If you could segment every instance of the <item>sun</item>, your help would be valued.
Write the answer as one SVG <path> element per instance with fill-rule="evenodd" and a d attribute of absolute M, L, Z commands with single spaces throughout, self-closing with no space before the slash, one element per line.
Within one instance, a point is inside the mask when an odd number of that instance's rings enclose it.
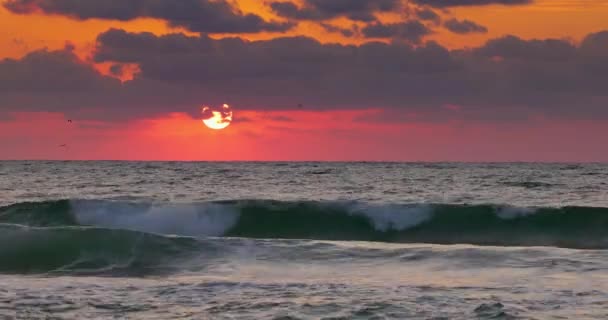
<path fill-rule="evenodd" d="M 231 124 L 233 117 L 233 113 L 230 106 L 228 104 L 224 104 L 221 108 L 216 108 L 214 109 L 208 106 L 204 106 L 202 110 L 203 118 L 203 122 L 209 129 L 219 130 L 227 128 Z"/>

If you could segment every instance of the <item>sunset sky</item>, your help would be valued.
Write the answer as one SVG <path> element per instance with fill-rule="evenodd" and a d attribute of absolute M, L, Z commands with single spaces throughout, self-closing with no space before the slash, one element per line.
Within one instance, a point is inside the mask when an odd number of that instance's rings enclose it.
<path fill-rule="evenodd" d="M 608 0 L 183 0 L 0 0 L 0 159 L 214 160 L 454 161 L 608 161 Z M 202 105 L 220 106 L 225 103 L 232 105 L 235 121 L 225 130 L 211 130 L 202 123 Z"/>

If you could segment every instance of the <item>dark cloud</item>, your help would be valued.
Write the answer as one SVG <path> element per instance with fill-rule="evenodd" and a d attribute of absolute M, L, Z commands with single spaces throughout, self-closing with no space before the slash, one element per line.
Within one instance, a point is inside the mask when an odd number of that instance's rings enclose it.
<path fill-rule="evenodd" d="M 458 20 L 454 18 L 449 20 L 444 23 L 445 28 L 454 33 L 458 34 L 481 33 L 487 33 L 488 29 L 484 26 L 478 24 L 472 21 L 466 19 L 464 20 Z"/>
<path fill-rule="evenodd" d="M 442 8 L 462 6 L 480 6 L 497 4 L 502 5 L 523 5 L 532 3 L 535 0 L 412 0 L 416 3 L 422 5 L 427 5 L 438 8 Z"/>
<path fill-rule="evenodd" d="M 325 0 L 305 0 L 302 8 L 291 2 L 272 2 L 270 5 L 273 11 L 279 15 L 286 18 L 301 20 L 311 20 L 318 21 L 327 20 L 339 17 L 346 17 L 352 20 L 369 22 L 376 20 L 375 13 L 380 12 L 388 12 L 398 10 L 402 5 L 401 0 L 333 0 L 329 1 Z"/>
<path fill-rule="evenodd" d="M 600 32 L 588 35 L 582 42 L 581 47 L 581 51 L 585 54 L 599 58 L 603 58 L 604 61 L 608 60 L 608 31 Z"/>
<path fill-rule="evenodd" d="M 137 64 L 139 71 L 132 81 L 123 82 L 101 75 L 67 49 L 56 51 L 36 51 L 20 59 L 7 59 L 0 61 L 0 107 L 5 111 L 54 111 L 94 118 L 124 118 L 147 117 L 170 112 L 188 112 L 197 116 L 201 104 L 219 105 L 228 102 L 237 110 L 244 107 L 259 110 L 284 109 L 299 104 L 314 106 L 317 110 L 378 107 L 436 114 L 438 120 L 446 117 L 445 105 L 459 105 L 468 119 L 482 118 L 500 121 L 521 119 L 533 114 L 574 119 L 608 117 L 608 61 L 607 56 L 608 32 L 588 35 L 579 46 L 563 40 L 525 40 L 510 36 L 490 41 L 483 46 L 472 50 L 449 50 L 433 42 L 412 46 L 399 41 L 391 43 L 371 42 L 360 45 L 323 44 L 307 37 L 282 38 L 251 42 L 236 38 L 214 40 L 206 36 L 194 37 L 177 34 L 158 36 L 148 33 L 132 33 L 114 29 L 99 35 L 94 58 L 99 63 Z"/>
<path fill-rule="evenodd" d="M 14 112 L 60 112 L 68 114 L 70 118 L 109 119 L 148 117 L 173 111 L 190 111 L 201 101 L 200 97 L 192 94 L 195 90 L 183 85 L 175 85 L 164 82 L 144 79 L 122 83 L 116 78 L 101 75 L 91 66 L 80 60 L 69 48 L 56 51 L 39 50 L 30 53 L 18 60 L 12 59 L 0 60 L 0 114 Z"/>
<path fill-rule="evenodd" d="M 395 38 L 404 39 L 414 43 L 420 43 L 423 37 L 432 33 L 430 29 L 419 21 L 415 20 L 405 22 L 385 24 L 379 22 L 370 24 L 362 29 L 362 34 L 367 38 Z"/>
<path fill-rule="evenodd" d="M 283 32 L 293 27 L 292 23 L 283 23 L 272 21 L 265 21 L 259 16 L 252 14 L 245 14 L 233 7 L 225 0 L 85 0 L 8 0 L 2 4 L 7 9 L 14 13 L 21 14 L 30 14 L 36 12 L 69 16 L 81 20 L 96 18 L 126 21 L 145 17 L 165 20 L 170 26 L 183 27 L 191 31 L 209 33 L 255 33 L 263 31 Z"/>
<path fill-rule="evenodd" d="M 36 93 L 40 92 L 65 93 L 74 93 L 91 91 L 106 90 L 112 91 L 120 86 L 119 81 L 111 78 L 100 77 L 96 71 L 88 65 L 78 60 L 69 47 L 63 50 L 50 52 L 45 50 L 35 51 L 18 60 L 10 59 L 5 59 L 0 62 L 0 92 L 17 92 Z"/>
<path fill-rule="evenodd" d="M 554 39 L 540 40 L 524 40 L 514 36 L 506 36 L 501 38 L 490 40 L 482 47 L 475 50 L 477 54 L 487 57 L 498 57 L 506 59 L 510 61 L 518 60 L 525 61 L 560 61 L 569 62 L 577 58 L 585 48 L 584 42 L 580 49 L 567 41 Z M 596 37 L 593 35 L 588 37 L 585 41 L 589 42 L 589 38 Z M 597 41 L 590 40 L 595 44 Z"/>
<path fill-rule="evenodd" d="M 433 10 L 429 8 L 417 8 L 416 10 L 415 8 L 415 13 L 418 18 L 419 19 L 425 21 L 432 21 L 438 23 L 441 21 L 441 17 Z"/>
<path fill-rule="evenodd" d="M 591 103 L 582 101 L 593 100 L 595 95 L 600 101 L 607 96 L 608 82 L 608 59 L 600 52 L 606 48 L 602 44 L 602 33 L 588 35 L 579 47 L 564 40 L 551 39 L 543 40 L 525 40 L 512 36 L 508 36 L 490 41 L 484 46 L 475 50 L 473 54 L 497 61 L 497 65 L 502 67 L 500 75 L 507 81 L 510 89 L 519 94 L 519 99 L 530 98 L 532 93 L 544 93 L 551 97 L 563 97 L 565 101 L 555 101 L 555 109 L 566 104 L 574 110 L 582 104 Z M 536 99 L 541 99 L 541 96 L 532 96 Z"/>

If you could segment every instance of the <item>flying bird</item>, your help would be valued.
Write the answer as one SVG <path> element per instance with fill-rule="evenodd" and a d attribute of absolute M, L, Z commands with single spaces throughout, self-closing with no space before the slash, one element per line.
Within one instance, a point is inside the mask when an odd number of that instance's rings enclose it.
<path fill-rule="evenodd" d="M 68 123 L 72 123 L 72 120 L 70 119 L 67 120 Z"/>

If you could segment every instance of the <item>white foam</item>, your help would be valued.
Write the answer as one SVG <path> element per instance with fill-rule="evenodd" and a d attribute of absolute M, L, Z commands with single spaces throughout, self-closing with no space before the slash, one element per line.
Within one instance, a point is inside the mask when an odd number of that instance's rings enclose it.
<path fill-rule="evenodd" d="M 373 223 L 376 230 L 384 232 L 386 231 L 393 230 L 402 231 L 414 227 L 431 219 L 433 215 L 433 208 L 429 205 L 418 205 L 414 206 L 400 205 L 378 205 L 356 204 L 348 209 L 351 214 L 363 215 L 369 218 Z"/>
<path fill-rule="evenodd" d="M 200 204 L 166 204 L 160 205 L 105 201 L 73 201 L 72 205 L 76 218 L 80 224 L 109 228 L 125 229 L 169 235 L 192 236 L 221 236 L 238 222 L 239 215 L 237 209 L 227 205 L 210 203 Z"/>

